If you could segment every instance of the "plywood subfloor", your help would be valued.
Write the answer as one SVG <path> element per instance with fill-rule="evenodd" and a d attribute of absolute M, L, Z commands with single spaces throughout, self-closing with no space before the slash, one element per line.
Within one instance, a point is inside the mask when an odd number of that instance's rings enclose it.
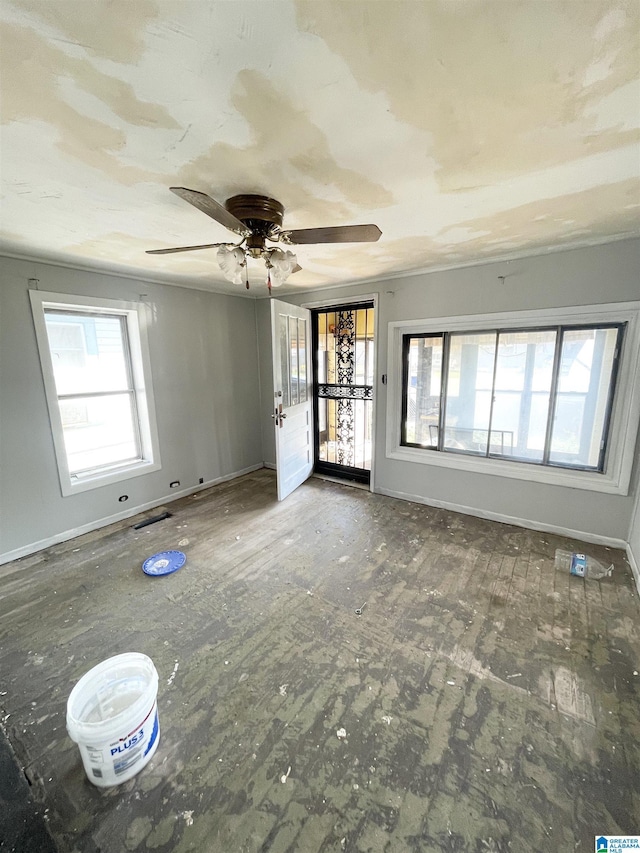
<path fill-rule="evenodd" d="M 314 478 L 278 505 L 272 471 L 263 470 L 171 504 L 172 518 L 138 531 L 123 522 L 4 567 L 0 590 L 0 718 L 61 852 L 274 853 L 489 851 L 523 852 L 592 850 L 595 834 L 636 833 L 640 824 L 640 609 L 630 570 L 622 552 L 590 546 L 589 553 L 616 566 L 612 579 L 597 583 L 561 575 L 552 566 L 555 547 L 580 545 L 557 537 L 403 502 Z M 76 679 L 103 659 L 126 650 L 148 653 L 159 671 L 160 746 L 152 762 L 138 776 L 116 789 L 98 790 L 86 780 L 77 748 L 65 734 L 65 702 Z M 145 576 L 139 567 L 147 556 L 168 548 L 181 548 L 189 557 L 184 568 L 162 580 Z"/>

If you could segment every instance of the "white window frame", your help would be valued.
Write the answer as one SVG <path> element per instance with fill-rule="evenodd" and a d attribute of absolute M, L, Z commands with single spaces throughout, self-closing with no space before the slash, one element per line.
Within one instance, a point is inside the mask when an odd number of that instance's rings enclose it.
<path fill-rule="evenodd" d="M 62 494 L 68 496 L 143 475 L 161 469 L 159 446 L 147 335 L 148 309 L 144 303 L 134 303 L 117 300 L 29 290 L 35 330 Z M 45 309 L 77 311 L 84 313 L 106 314 L 124 316 L 127 328 L 133 383 L 136 400 L 142 459 L 107 468 L 73 474 L 69 473 L 64 437 L 45 316 Z"/>
<path fill-rule="evenodd" d="M 388 372 L 386 457 L 392 459 L 599 492 L 628 495 L 636 439 L 640 420 L 640 301 L 575 307 L 397 321 L 388 324 Z M 598 323 L 626 323 L 609 429 L 607 453 L 603 472 L 573 470 L 493 458 L 481 458 L 410 447 L 401 446 L 402 366 L 402 339 L 404 335 L 493 329 L 536 329 L 543 325 L 586 325 Z"/>

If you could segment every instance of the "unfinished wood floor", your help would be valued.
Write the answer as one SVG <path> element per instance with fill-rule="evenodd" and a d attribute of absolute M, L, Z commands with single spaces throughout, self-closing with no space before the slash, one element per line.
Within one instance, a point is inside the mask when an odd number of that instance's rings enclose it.
<path fill-rule="evenodd" d="M 595 834 L 636 834 L 640 826 L 640 610 L 631 572 L 621 552 L 591 546 L 588 553 L 616 565 L 612 579 L 590 583 L 554 571 L 554 548 L 579 544 L 556 537 L 403 502 L 313 478 L 282 504 L 276 503 L 274 474 L 263 470 L 171 504 L 172 518 L 135 532 L 133 519 L 5 566 L 0 589 L 1 720 L 61 852 L 284 853 L 461 851 L 526 853 L 592 851 Z M 75 681 L 102 659 L 128 650 L 148 653 L 160 673 L 159 704 L 161 742 L 154 759 L 137 777 L 117 788 L 98 790 L 86 780 L 77 748 L 65 735 L 66 700 Z M 166 578 L 147 578 L 139 566 L 152 553 L 177 547 L 187 553 L 186 567 Z"/>

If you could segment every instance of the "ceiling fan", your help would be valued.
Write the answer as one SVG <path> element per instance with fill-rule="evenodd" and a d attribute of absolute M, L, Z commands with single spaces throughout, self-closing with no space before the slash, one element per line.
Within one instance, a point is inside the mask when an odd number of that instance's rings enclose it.
<path fill-rule="evenodd" d="M 242 238 L 239 243 L 216 243 L 182 247 L 148 250 L 146 254 L 165 254 L 214 248 L 218 249 L 218 262 L 225 277 L 234 283 L 241 284 L 243 270 L 246 288 L 249 288 L 247 258 L 264 259 L 267 270 L 267 285 L 271 293 L 272 286 L 280 286 L 289 275 L 301 269 L 293 252 L 276 247 L 267 246 L 266 241 L 279 242 L 285 245 L 295 245 L 328 243 L 373 242 L 379 239 L 382 232 L 375 224 L 341 226 L 286 230 L 282 228 L 284 206 L 276 200 L 262 195 L 241 194 L 231 197 L 222 205 L 204 193 L 182 187 L 170 187 L 171 191 Z"/>

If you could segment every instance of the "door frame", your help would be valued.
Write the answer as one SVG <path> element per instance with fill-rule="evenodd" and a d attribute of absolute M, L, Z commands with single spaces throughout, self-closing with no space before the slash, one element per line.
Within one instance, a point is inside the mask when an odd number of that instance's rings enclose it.
<path fill-rule="evenodd" d="M 379 386 L 378 378 L 379 328 L 379 293 L 360 294 L 350 297 L 345 295 L 341 298 L 330 298 L 300 303 L 301 307 L 311 310 L 328 308 L 335 309 L 342 305 L 357 307 L 359 303 L 373 302 L 374 314 L 374 363 L 373 370 L 374 380 L 373 384 L 372 427 L 372 455 L 369 488 L 369 492 L 375 492 L 375 474 L 377 451 L 376 435 L 377 431 L 377 402 Z M 315 375 L 314 377 L 314 404 L 313 408 L 314 416 L 314 435 L 316 430 L 315 387 Z M 315 361 L 315 354 L 312 360 Z"/>

